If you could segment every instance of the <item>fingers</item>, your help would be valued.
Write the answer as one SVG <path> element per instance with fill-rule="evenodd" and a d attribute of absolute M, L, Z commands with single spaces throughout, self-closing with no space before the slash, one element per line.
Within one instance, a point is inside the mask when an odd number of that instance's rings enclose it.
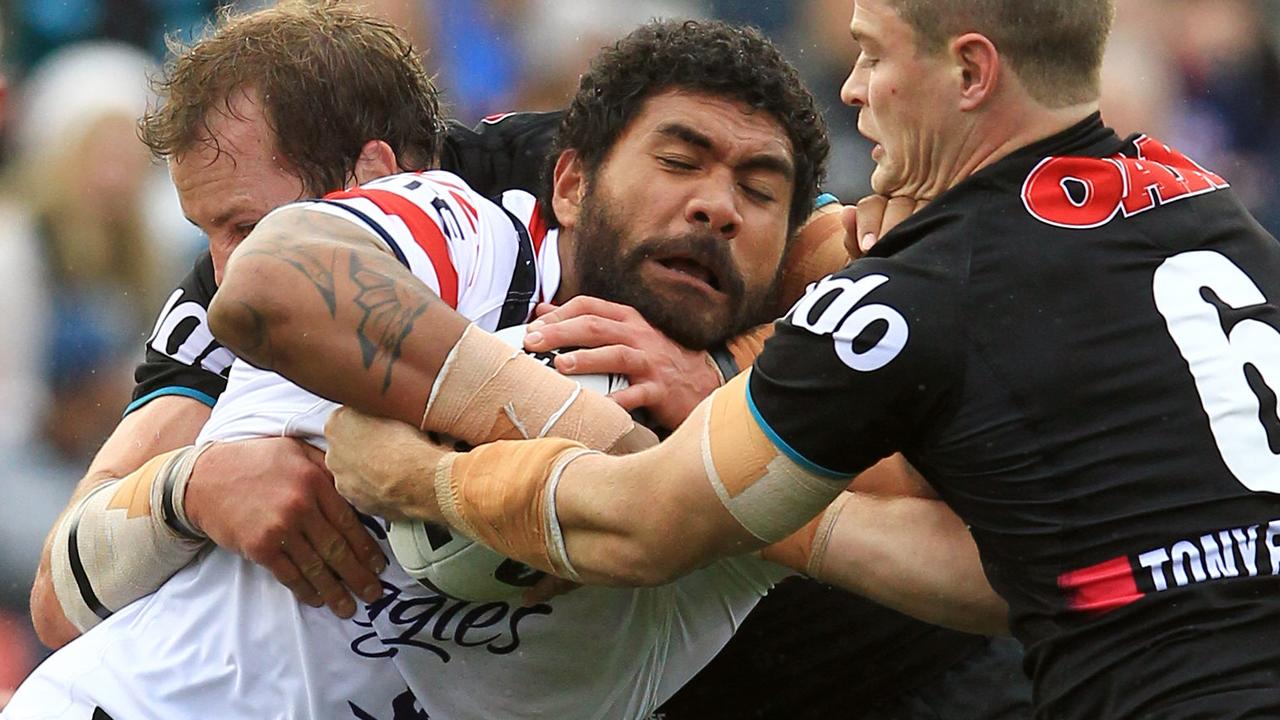
<path fill-rule="evenodd" d="M 860 253 L 864 253 L 871 249 L 878 240 L 884 220 L 889 199 L 881 195 L 871 195 L 860 200 L 856 206 L 856 227 L 854 236 L 857 242 Z"/>
<path fill-rule="evenodd" d="M 857 225 L 858 216 L 859 212 L 857 206 L 845 206 L 841 212 L 841 223 L 845 232 L 844 247 L 850 259 L 856 259 L 862 256 L 864 252 L 860 246 Z"/>
<path fill-rule="evenodd" d="M 644 407 L 649 407 L 656 403 L 653 390 L 654 386 L 648 383 L 639 385 L 633 385 L 610 394 L 609 398 L 625 409 L 629 411 Z"/>
<path fill-rule="evenodd" d="M 537 320 L 530 324 L 532 330 L 541 327 L 543 323 L 556 323 L 584 315 L 594 315 L 618 321 L 625 321 L 634 317 L 638 316 L 638 312 L 629 306 L 612 302 L 589 296 L 576 296 L 558 308 L 554 306 L 544 314 L 539 314 Z"/>
<path fill-rule="evenodd" d="M 853 221 L 855 226 L 854 233 L 859 253 L 863 254 L 870 250 L 880 239 L 903 221 L 928 204 L 929 200 L 920 200 L 905 196 L 886 197 L 881 195 L 871 195 L 859 201 Z M 847 229 L 850 218 L 846 215 L 845 220 Z"/>
<path fill-rule="evenodd" d="M 381 551 L 354 511 L 335 491 L 322 493 L 318 499 L 323 518 L 308 529 L 308 538 L 319 554 L 345 586 L 366 602 L 374 602 L 383 594 L 377 576 L 386 568 L 386 560 Z"/>
<path fill-rule="evenodd" d="M 628 344 L 627 341 L 633 333 L 628 330 L 629 326 L 615 319 L 595 314 L 582 314 L 558 320 L 541 325 L 527 333 L 524 340 L 525 348 L 536 352 L 547 351 L 565 347 L 576 347 L 593 348 L 609 345 Z M 572 301 L 561 308 L 561 312 L 568 308 Z"/>
<path fill-rule="evenodd" d="M 571 375 L 612 373 L 633 376 L 641 374 L 647 369 L 644 354 L 632 348 L 622 345 L 608 345 L 610 346 L 578 350 L 561 354 L 555 358 L 555 368 L 563 374 Z"/>
<path fill-rule="evenodd" d="M 309 606 L 318 608 L 324 605 L 323 599 L 312 584 L 308 581 L 292 558 L 284 550 L 286 541 L 281 541 L 281 551 L 266 558 L 262 558 L 257 561 L 271 572 L 281 584 L 288 588 L 300 602 Z"/>
<path fill-rule="evenodd" d="M 348 619 L 354 615 L 356 608 L 350 593 L 346 590 L 314 547 L 312 537 L 305 535 L 294 535 L 287 539 L 284 549 L 285 553 L 296 567 L 302 579 L 301 583 L 306 583 L 320 599 L 322 605 L 326 605 L 337 616 L 343 619 Z M 293 584 L 285 583 L 291 589 L 300 584 L 296 579 Z"/>
<path fill-rule="evenodd" d="M 884 214 L 879 234 L 880 237 L 889 232 L 902 222 L 915 213 L 918 207 L 923 207 L 928 201 L 918 201 L 912 197 L 898 196 L 889 199 Z"/>
<path fill-rule="evenodd" d="M 522 594 L 522 601 L 525 606 L 537 604 L 577 589 L 582 585 L 551 575 L 546 575 Z"/>

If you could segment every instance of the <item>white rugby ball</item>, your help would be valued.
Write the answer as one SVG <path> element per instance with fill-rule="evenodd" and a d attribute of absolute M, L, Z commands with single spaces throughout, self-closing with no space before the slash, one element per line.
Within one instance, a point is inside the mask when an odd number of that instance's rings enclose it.
<path fill-rule="evenodd" d="M 518 599 L 523 590 L 535 584 L 545 573 L 505 557 L 446 526 L 418 521 L 392 522 L 388 530 L 388 541 L 398 562 L 411 577 L 432 590 L 456 599 L 475 602 L 511 601 Z M 624 375 L 606 374 L 568 376 L 586 389 L 605 395 L 627 387 L 629 383 Z M 497 331 L 496 336 L 514 347 L 522 349 L 526 326 L 520 325 Z M 556 352 L 528 354 L 552 368 Z"/>

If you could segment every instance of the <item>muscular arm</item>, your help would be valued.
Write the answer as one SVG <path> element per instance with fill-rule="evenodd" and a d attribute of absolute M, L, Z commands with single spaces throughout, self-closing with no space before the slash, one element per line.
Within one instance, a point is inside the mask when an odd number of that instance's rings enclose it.
<path fill-rule="evenodd" d="M 496 443 L 459 455 L 421 447 L 419 455 L 435 482 L 415 483 L 411 501 L 403 494 L 397 505 L 409 516 L 473 529 L 477 538 L 509 557 L 589 583 L 627 586 L 664 584 L 716 558 L 755 550 L 768 544 L 770 557 L 924 619 L 954 627 L 989 632 L 1004 630 L 1007 611 L 985 581 L 973 541 L 962 522 L 940 501 L 916 497 L 883 497 L 845 493 L 846 502 L 829 504 L 850 481 L 802 467 L 776 449 L 759 428 L 747 408 L 742 379 L 714 393 L 662 445 L 625 457 L 585 454 L 563 441 Z"/>
<path fill-rule="evenodd" d="M 983 571 L 975 543 L 962 521 L 940 500 L 906 496 L 884 496 L 852 492 L 832 526 L 821 566 L 813 575 L 818 579 L 864 596 L 879 603 L 931 623 L 958 630 L 989 635 L 1008 634 L 1008 604 L 993 591 Z"/>
<path fill-rule="evenodd" d="M 345 220 L 295 207 L 267 216 L 232 255 L 222 284 L 209 309 L 209 323 L 214 335 L 240 357 L 260 367 L 274 370 L 309 391 L 368 413 L 419 425 L 436 375 L 468 323 L 361 228 Z"/>
<path fill-rule="evenodd" d="M 91 490 L 104 482 L 127 475 L 155 456 L 193 442 L 211 410 L 201 402 L 180 396 L 167 396 L 153 400 L 123 419 L 96 455 L 68 504 L 68 509 Z M 51 535 L 46 540 L 32 590 L 30 602 L 33 624 L 41 642 L 52 648 L 58 648 L 78 636 L 79 632 L 66 618 L 54 592 L 51 570 Z M 53 527 L 62 522 L 61 516 Z"/>
<path fill-rule="evenodd" d="M 475 445 L 493 440 L 546 435 L 582 439 L 593 447 L 619 452 L 651 446 L 657 439 L 615 404 L 598 395 L 579 392 L 576 384 L 471 325 L 402 265 L 364 229 L 338 218 L 295 206 L 267 217 L 233 254 L 222 285 L 209 308 L 212 333 L 245 360 L 276 372 L 311 392 L 359 411 L 443 433 Z M 432 397 L 438 374 L 443 376 L 437 399 Z"/>

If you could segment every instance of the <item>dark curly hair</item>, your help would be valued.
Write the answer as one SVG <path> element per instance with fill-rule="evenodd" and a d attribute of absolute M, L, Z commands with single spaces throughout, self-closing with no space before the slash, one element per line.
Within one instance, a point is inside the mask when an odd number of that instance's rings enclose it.
<path fill-rule="evenodd" d="M 172 43 L 173 60 L 153 83 L 162 101 L 139 120 L 139 137 L 162 160 L 188 151 L 198 142 L 214 142 L 208 132 L 208 114 L 216 109 L 228 111 L 233 92 L 253 89 L 274 132 L 277 150 L 311 194 L 320 195 L 345 186 L 363 144 L 370 140 L 384 140 L 395 152 L 402 171 L 427 168 L 438 155 L 444 131 L 437 92 L 416 51 L 394 26 L 339 0 L 289 0 L 273 7 L 245 14 L 223 8 L 206 36 L 188 47 Z"/>
<path fill-rule="evenodd" d="M 788 225 L 793 233 L 810 214 L 820 184 L 824 178 L 829 146 L 826 124 L 811 94 L 792 65 L 760 30 L 716 21 L 670 20 L 647 23 L 597 54 L 581 82 L 559 128 L 544 173 L 542 208 L 548 222 L 556 223 L 550 199 L 555 162 L 566 149 L 576 150 L 588 175 L 595 171 L 647 99 L 667 89 L 692 90 L 727 97 L 772 114 L 785 130 L 794 149 L 795 180 Z"/>

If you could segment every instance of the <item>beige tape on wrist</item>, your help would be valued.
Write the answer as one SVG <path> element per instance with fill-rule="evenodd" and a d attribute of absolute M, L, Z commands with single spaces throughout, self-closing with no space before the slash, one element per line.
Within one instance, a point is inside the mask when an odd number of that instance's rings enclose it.
<path fill-rule="evenodd" d="M 611 400 L 582 390 L 578 383 L 545 367 L 536 360 L 472 324 L 465 331 L 447 358 L 433 386 L 420 429 L 444 433 L 473 445 L 479 445 L 497 440 L 530 439 L 550 436 L 575 439 L 593 449 L 608 450 L 633 428 L 634 424 L 628 413 Z"/>
<path fill-rule="evenodd" d="M 199 448 L 189 446 L 157 456 L 124 478 L 102 484 L 80 500 L 58 525 L 51 548 L 52 576 L 56 596 L 67 618 L 83 632 L 125 605 L 158 589 L 162 583 L 183 567 L 207 544 L 207 540 L 188 520 L 182 505 L 194 463 L 207 445 Z"/>
<path fill-rule="evenodd" d="M 822 566 L 835 524 L 851 498 L 851 493 L 843 492 L 821 514 L 792 535 L 761 550 L 761 558 L 788 567 L 816 579 L 822 579 Z"/>
<path fill-rule="evenodd" d="M 481 446 L 467 453 L 449 453 L 437 465 L 433 482 L 438 503 L 446 524 L 501 554 L 541 570 L 572 579 L 577 575 L 568 559 L 559 525 L 554 513 L 554 484 L 569 462 L 593 451 L 575 442 L 556 437 L 532 442 L 497 442 Z"/>

